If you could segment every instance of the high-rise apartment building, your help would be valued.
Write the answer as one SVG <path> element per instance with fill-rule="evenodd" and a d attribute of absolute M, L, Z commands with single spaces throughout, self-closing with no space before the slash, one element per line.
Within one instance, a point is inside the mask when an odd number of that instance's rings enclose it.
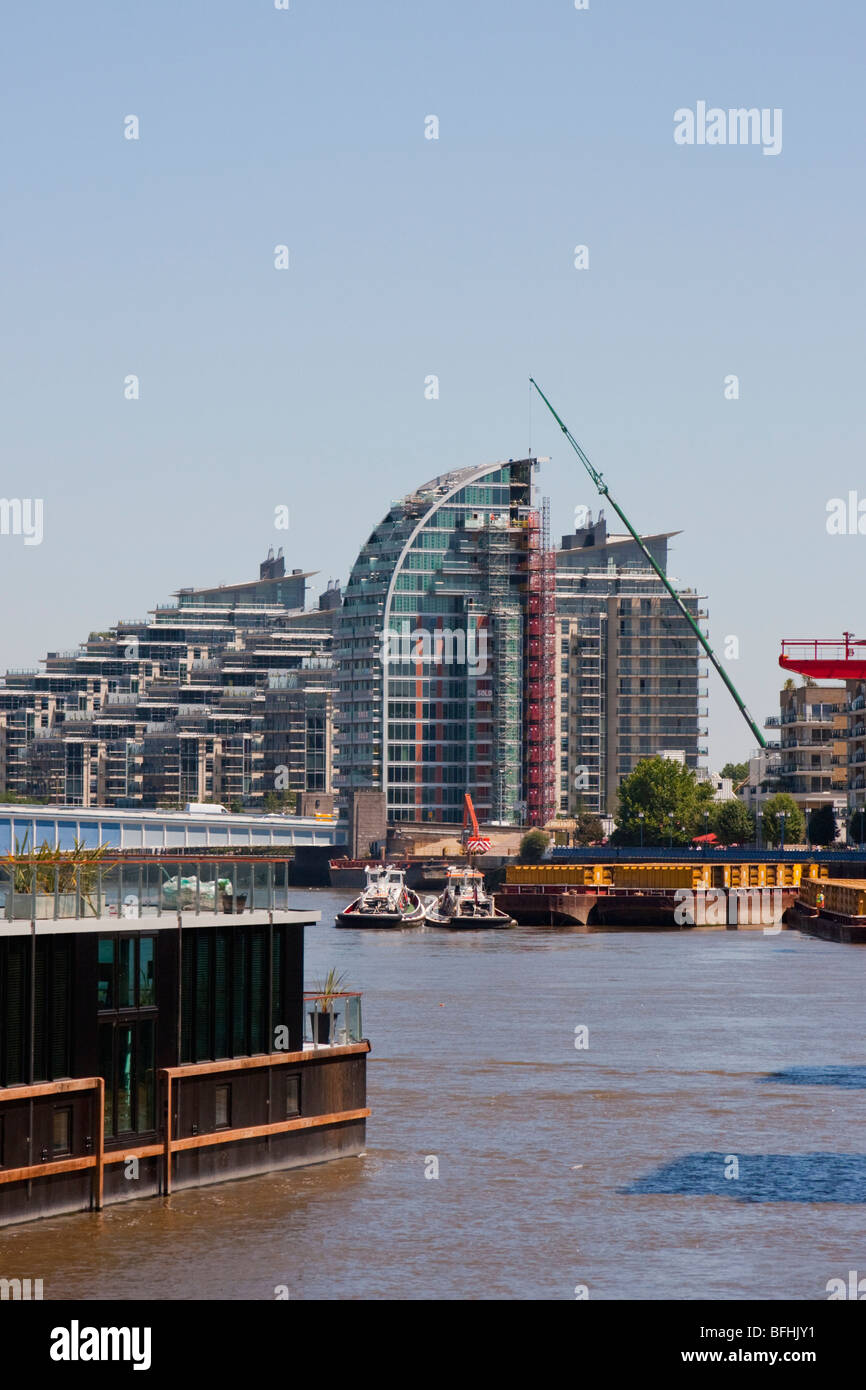
<path fill-rule="evenodd" d="M 464 794 L 469 790 L 481 821 L 543 824 L 555 811 L 555 769 L 549 756 L 556 726 L 552 655 L 554 631 L 552 555 L 544 539 L 544 514 L 532 497 L 532 458 L 467 468 L 437 477 L 393 504 L 360 551 L 351 573 L 335 634 L 337 705 L 335 735 L 338 791 L 375 788 L 385 793 L 389 821 L 459 822 Z"/>
<path fill-rule="evenodd" d="M 607 815 L 615 812 L 619 783 L 641 760 L 666 750 L 683 750 L 686 765 L 697 770 L 699 757 L 706 753 L 707 692 L 701 649 L 693 630 L 631 536 L 608 533 L 603 513 L 564 538 L 556 556 L 558 810 L 570 814 L 581 809 Z M 643 537 L 654 560 L 667 573 L 670 532 Z M 696 621 L 707 617 L 697 592 L 677 590 Z"/>

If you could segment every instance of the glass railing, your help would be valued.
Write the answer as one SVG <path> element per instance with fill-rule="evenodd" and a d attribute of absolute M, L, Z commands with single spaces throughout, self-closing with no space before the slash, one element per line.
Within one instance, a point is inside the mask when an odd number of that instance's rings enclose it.
<path fill-rule="evenodd" d="M 71 852 L 66 857 L 12 856 L 0 861 L 0 915 L 7 920 L 103 919 L 108 918 L 134 920 L 171 915 L 236 915 L 285 911 L 289 906 L 288 860 L 255 857 L 174 858 L 160 855 L 103 859 L 100 863 L 83 861 Z"/>
<path fill-rule="evenodd" d="M 361 1004 L 362 995 L 356 992 L 338 993 L 325 997 L 314 992 L 304 993 L 304 1046 L 313 1048 L 344 1045 L 363 1042 Z"/>

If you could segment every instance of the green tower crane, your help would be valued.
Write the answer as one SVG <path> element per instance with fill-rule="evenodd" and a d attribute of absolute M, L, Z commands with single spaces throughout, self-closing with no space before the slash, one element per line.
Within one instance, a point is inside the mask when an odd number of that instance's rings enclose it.
<path fill-rule="evenodd" d="M 692 629 L 710 661 L 727 688 L 760 747 L 765 749 L 767 742 L 748 710 L 744 702 L 699 625 L 625 514 L 611 495 L 601 473 L 597 472 L 583 450 L 534 379 L 530 377 L 530 381 L 588 472 L 599 493 L 605 497 L 623 523 Z"/>

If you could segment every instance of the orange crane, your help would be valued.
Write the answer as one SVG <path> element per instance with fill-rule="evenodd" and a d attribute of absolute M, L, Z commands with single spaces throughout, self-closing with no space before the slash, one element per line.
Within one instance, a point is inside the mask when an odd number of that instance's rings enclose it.
<path fill-rule="evenodd" d="M 471 796 L 467 790 L 464 796 L 463 825 L 463 846 L 467 855 L 487 853 L 491 847 L 491 840 L 481 835 Z"/>

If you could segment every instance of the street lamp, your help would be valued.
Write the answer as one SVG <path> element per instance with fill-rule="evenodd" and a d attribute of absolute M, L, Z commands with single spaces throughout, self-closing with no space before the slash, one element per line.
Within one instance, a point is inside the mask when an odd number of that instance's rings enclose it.
<path fill-rule="evenodd" d="M 785 843 L 785 822 L 787 813 L 783 810 L 779 812 L 779 818 L 781 825 L 781 852 L 784 853 Z"/>
<path fill-rule="evenodd" d="M 756 849 L 761 850 L 762 848 L 762 823 L 763 815 L 761 811 L 756 811 Z"/>
<path fill-rule="evenodd" d="M 638 817 L 640 824 L 640 846 L 643 851 L 644 844 L 644 824 L 645 814 L 642 810 L 638 812 Z"/>
<path fill-rule="evenodd" d="M 672 848 L 672 836 L 674 815 L 673 811 L 668 813 L 669 827 L 669 850 L 673 849 Z"/>
<path fill-rule="evenodd" d="M 704 853 L 707 853 L 709 846 L 707 837 L 709 833 L 708 829 L 709 817 L 709 811 L 705 809 L 704 813 L 705 827 L 704 836 L 705 834 L 704 845 Z"/>

